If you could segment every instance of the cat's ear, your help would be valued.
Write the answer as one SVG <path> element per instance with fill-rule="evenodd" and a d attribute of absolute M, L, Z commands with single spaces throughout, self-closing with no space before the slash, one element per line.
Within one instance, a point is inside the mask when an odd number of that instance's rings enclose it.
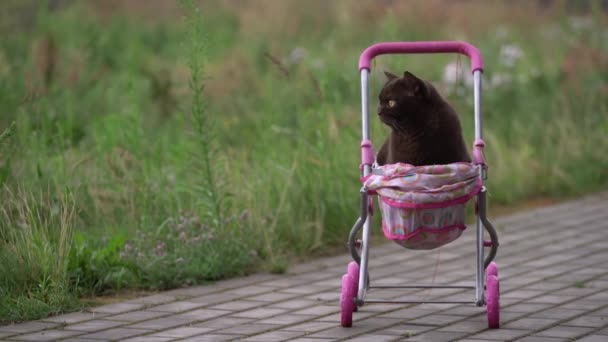
<path fill-rule="evenodd" d="M 388 81 L 399 78 L 398 76 L 388 71 L 384 71 L 385 76 L 386 76 Z"/>
<path fill-rule="evenodd" d="M 411 82 L 409 83 L 413 85 L 413 92 L 416 96 L 424 98 L 428 98 L 430 95 L 430 90 L 427 84 L 424 80 L 420 79 L 408 71 L 405 71 L 403 77 L 405 79 L 410 81 Z"/>

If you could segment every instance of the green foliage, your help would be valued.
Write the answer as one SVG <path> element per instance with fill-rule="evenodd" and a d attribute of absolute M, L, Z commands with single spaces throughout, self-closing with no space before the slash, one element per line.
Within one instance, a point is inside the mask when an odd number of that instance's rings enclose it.
<path fill-rule="evenodd" d="M 22 18 L 12 11 L 21 8 L 34 24 L 26 30 L 13 20 L 2 22 L 0 46 L 0 149 L 0 321 L 31 319 L 75 308 L 78 295 L 105 294 L 128 288 L 159 289 L 198 284 L 261 269 L 281 273 L 294 258 L 307 258 L 342 245 L 357 214 L 359 196 L 360 86 L 356 67 L 359 54 L 367 45 L 384 40 L 466 39 L 480 48 L 485 58 L 483 108 L 487 159 L 490 164 L 488 184 L 492 204 L 509 204 L 537 196 L 564 197 L 607 188 L 608 162 L 603 153 L 608 147 L 607 69 L 601 64 L 607 54 L 605 17 L 601 14 L 576 19 L 553 11 L 534 18 L 520 8 L 502 8 L 497 4 L 467 9 L 467 2 L 451 8 L 442 27 L 427 24 L 446 14 L 423 1 L 386 10 L 372 2 L 355 5 L 348 1 L 316 2 L 303 1 L 257 2 L 255 7 L 210 0 L 199 10 L 192 2 L 184 1 L 185 25 L 176 25 L 177 18 L 141 21 L 127 12 L 100 18 L 88 14 L 93 3 L 77 2 L 51 13 L 45 6 L 36 13 L 25 1 L 15 3 L 6 17 Z M 473 137 L 472 94 L 465 82 L 468 64 L 462 56 L 380 56 L 373 64 L 371 109 L 375 107 L 375 95 L 384 82 L 383 69 L 409 70 L 434 82 L 458 109 L 468 142 Z M 447 63 L 459 64 L 458 81 L 451 85 L 440 82 Z M 373 119 L 371 132 L 377 147 L 386 133 L 386 128 Z"/>

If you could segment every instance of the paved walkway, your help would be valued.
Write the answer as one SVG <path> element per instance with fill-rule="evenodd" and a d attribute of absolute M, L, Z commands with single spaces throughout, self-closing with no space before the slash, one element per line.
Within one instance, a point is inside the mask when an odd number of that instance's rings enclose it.
<path fill-rule="evenodd" d="M 219 282 L 213 285 L 175 290 L 137 299 L 37 321 L 0 327 L 0 341 L 105 341 L 112 340 L 161 342 L 166 341 L 223 341 L 227 340 L 317 342 L 341 340 L 358 341 L 508 341 L 608 341 L 608 192 L 575 201 L 494 220 L 500 236 L 501 245 L 497 258 L 501 283 L 501 330 L 487 330 L 485 309 L 473 306 L 438 304 L 410 305 L 378 304 L 364 306 L 354 315 L 353 328 L 341 328 L 339 322 L 339 305 L 340 279 L 350 259 L 347 255 L 318 260 L 293 267 L 287 275 L 263 274 Z M 469 285 L 474 283 L 475 250 L 473 229 L 468 229 L 459 240 L 441 249 L 427 252 L 407 251 L 391 243 L 371 248 L 370 273 L 374 285 L 430 282 Z M 473 291 L 451 290 L 415 291 L 375 290 L 374 298 L 474 300 Z"/>

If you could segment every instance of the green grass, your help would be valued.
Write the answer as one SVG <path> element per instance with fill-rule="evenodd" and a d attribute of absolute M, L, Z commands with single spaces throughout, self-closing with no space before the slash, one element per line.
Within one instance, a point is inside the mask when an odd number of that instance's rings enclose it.
<path fill-rule="evenodd" d="M 210 1 L 198 12 L 192 7 L 176 11 L 189 14 L 186 21 L 175 15 L 140 18 L 147 6 L 91 16 L 91 3 L 78 2 L 51 12 L 40 7 L 28 12 L 29 2 L 8 1 L 0 30 L 8 32 L 0 42 L 0 131 L 8 130 L 0 136 L 0 322 L 34 319 L 79 307 L 78 297 L 112 293 L 126 289 L 162 289 L 201 283 L 260 270 L 283 272 L 292 260 L 325 254 L 342 245 L 358 212 L 360 116 L 359 79 L 356 67 L 360 52 L 371 43 L 392 40 L 469 40 L 481 50 L 485 59 L 483 108 L 487 158 L 490 164 L 488 185 L 491 204 L 510 205 L 535 197 L 563 198 L 608 188 L 608 132 L 606 15 L 599 12 L 574 19 L 559 7 L 532 16 L 535 10 L 520 8 L 450 6 L 442 9 L 422 0 L 386 10 L 368 1 L 356 7 L 349 2 L 296 1 L 249 3 L 239 6 Z M 459 110 L 468 142 L 473 136 L 472 92 L 462 84 L 469 64 L 463 56 L 382 56 L 375 61 L 370 85 L 375 95 L 384 81 L 382 70 L 410 71 L 439 85 Z M 460 62 L 460 82 L 449 90 L 441 83 L 444 67 L 449 62 Z M 500 53 L 507 46 L 517 46 L 525 55 L 511 66 Z M 378 147 L 387 131 L 373 116 L 373 138 Z M 33 12 L 31 27 L 11 20 Z M 498 85 L 508 75 L 513 80 Z"/>

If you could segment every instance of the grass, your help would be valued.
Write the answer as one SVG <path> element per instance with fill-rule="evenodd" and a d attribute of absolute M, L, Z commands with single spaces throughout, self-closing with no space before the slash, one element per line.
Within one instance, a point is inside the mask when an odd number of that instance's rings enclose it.
<path fill-rule="evenodd" d="M 491 204 L 505 206 L 540 197 L 555 199 L 606 189 L 608 184 L 608 138 L 606 15 L 594 7 L 586 11 L 558 6 L 542 9 L 527 5 L 505 8 L 506 4 L 476 5 L 468 2 L 438 6 L 436 1 L 416 1 L 384 7 L 364 0 L 358 7 L 347 1 L 228 2 L 208 1 L 198 11 L 192 3 L 180 7 L 164 2 L 127 3 L 118 9 L 101 2 L 68 2 L 64 7 L 49 10 L 32 1 L 5 1 L 0 30 L 12 33 L 0 42 L 0 137 L 0 322 L 34 319 L 80 307 L 78 298 L 130 290 L 163 289 L 206 282 L 259 270 L 284 272 L 291 261 L 334 251 L 345 240 L 358 208 L 358 149 L 360 137 L 358 55 L 368 44 L 389 40 L 469 40 L 481 50 L 485 59 L 483 106 Z M 472 94 L 466 83 L 468 63 L 463 57 L 382 56 L 375 61 L 370 85 L 375 95 L 382 85 L 384 68 L 398 72 L 406 69 L 438 85 L 459 110 L 468 142 L 473 136 Z M 457 84 L 442 82 L 447 63 L 457 64 Z M 387 130 L 374 119 L 372 133 L 378 147 Z"/>

